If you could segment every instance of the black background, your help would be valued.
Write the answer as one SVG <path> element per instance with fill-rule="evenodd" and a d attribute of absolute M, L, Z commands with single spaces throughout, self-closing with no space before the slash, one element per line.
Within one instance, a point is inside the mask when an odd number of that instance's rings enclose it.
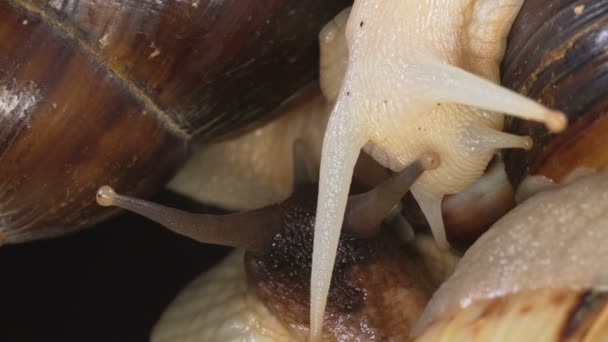
<path fill-rule="evenodd" d="M 186 284 L 218 261 L 230 251 L 226 248 L 200 244 L 170 232 L 153 223 L 133 214 L 124 214 L 79 233 L 55 239 L 0 247 L 0 341 L 147 341 L 152 327 L 168 304 Z M 164 193 L 157 197 L 156 201 L 197 212 L 218 211 L 196 205 L 171 193 Z"/>

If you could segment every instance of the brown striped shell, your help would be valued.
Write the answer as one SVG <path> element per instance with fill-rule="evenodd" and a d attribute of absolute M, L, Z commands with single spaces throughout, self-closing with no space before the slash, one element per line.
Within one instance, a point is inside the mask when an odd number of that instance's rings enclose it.
<path fill-rule="evenodd" d="M 254 122 L 267 118 L 282 101 L 315 77 L 317 61 L 317 34 L 321 26 L 347 5 L 347 1 L 297 1 L 293 0 L 231 1 L 194 0 L 190 1 L 10 0 L 0 2 L 0 173 L 0 244 L 50 236 L 91 225 L 109 214 L 96 206 L 92 195 L 101 184 L 110 183 L 132 194 L 146 195 L 159 188 L 186 157 L 190 140 L 209 141 L 236 134 Z"/>
<path fill-rule="evenodd" d="M 608 48 L 608 5 L 607 1 L 583 0 L 561 0 L 555 1 L 527 0 L 510 33 L 507 52 L 503 61 L 503 84 L 546 105 L 562 110 L 569 118 L 569 127 L 559 135 L 549 134 L 545 128 L 533 122 L 509 118 L 507 124 L 507 131 L 518 134 L 531 135 L 534 139 L 534 146 L 530 151 L 510 150 L 505 153 L 507 171 L 512 182 L 517 186 L 526 175 L 541 175 L 558 182 L 578 168 L 603 169 L 608 163 L 608 120 Z"/>

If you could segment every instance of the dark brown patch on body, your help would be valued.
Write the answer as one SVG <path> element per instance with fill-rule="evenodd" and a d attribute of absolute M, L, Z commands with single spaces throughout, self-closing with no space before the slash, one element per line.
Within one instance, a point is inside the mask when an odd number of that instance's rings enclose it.
<path fill-rule="evenodd" d="M 357 338 L 393 341 L 398 341 L 406 339 L 413 325 L 420 315 L 432 291 L 428 281 L 411 257 L 400 248 L 397 238 L 385 231 L 373 239 L 359 239 L 341 234 L 325 316 L 324 333 L 326 340 L 347 341 Z M 311 272 L 314 220 L 316 204 L 316 187 L 308 187 L 283 204 L 286 225 L 283 233 L 276 236 L 271 249 L 263 254 L 247 254 L 245 263 L 251 287 L 272 312 L 287 325 L 302 333 L 306 333 L 309 321 L 310 276 Z"/>

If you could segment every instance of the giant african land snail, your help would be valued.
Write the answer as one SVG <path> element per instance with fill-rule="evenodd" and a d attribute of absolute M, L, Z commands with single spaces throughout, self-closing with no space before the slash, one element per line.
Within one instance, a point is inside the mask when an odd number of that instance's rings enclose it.
<path fill-rule="evenodd" d="M 506 11 L 504 12 L 499 12 L 501 11 L 493 12 L 493 13 L 500 16 L 501 15 L 506 15 L 506 20 L 505 17 L 501 18 L 505 20 L 494 22 L 496 23 L 493 23 L 497 25 L 496 29 L 498 33 L 495 41 L 493 42 L 496 44 L 493 48 L 495 49 L 491 51 L 494 53 L 492 54 L 493 58 L 488 58 L 492 61 L 487 63 L 489 64 L 483 64 L 485 63 L 470 65 L 466 65 L 466 67 L 473 68 L 477 66 L 481 66 L 483 70 L 485 70 L 485 74 L 482 73 L 484 76 L 493 78 L 495 81 L 497 78 L 498 74 L 497 70 L 498 64 L 495 57 L 499 57 L 502 52 L 502 46 L 504 43 L 502 40 L 506 34 L 508 30 L 508 25 L 505 25 L 505 22 L 510 23 L 514 16 L 517 12 L 518 6 L 522 3 L 518 3 L 513 7 L 505 6 L 504 8 L 500 8 Z M 483 169 L 483 167 L 487 161 L 491 156 L 494 152 L 495 149 L 499 147 L 500 144 L 496 145 L 489 144 L 491 148 L 483 151 L 485 154 L 485 161 L 483 161 L 478 165 L 478 173 L 480 173 Z M 502 135 L 499 136 L 507 138 L 507 140 L 516 145 L 522 146 L 526 146 L 529 142 L 527 140 L 523 139 L 519 139 Z M 357 28 L 351 21 L 351 30 L 355 30 L 357 29 L 361 30 L 365 27 L 366 23 L 365 21 L 361 20 L 362 21 L 357 21 L 359 27 Z M 485 4 L 488 6 L 490 6 L 488 2 L 479 2 L 481 3 L 475 5 L 481 6 L 479 7 L 474 7 L 474 9 L 480 11 L 479 13 L 484 13 L 483 11 L 488 9 L 479 4 Z M 501 126 L 502 124 L 502 119 L 500 116 L 496 115 L 494 123 L 495 127 L 496 125 Z M 483 114 L 480 116 L 477 117 L 479 118 L 486 119 L 490 121 L 494 114 Z M 319 316 L 319 307 L 317 305 L 317 309 L 313 310 L 312 309 L 313 315 L 316 315 L 317 319 Z M 345 91 L 343 87 L 342 95 L 347 96 L 345 97 L 350 97 L 349 91 Z M 372 21 L 368 21 L 367 24 L 367 28 L 371 27 L 373 30 L 374 26 L 375 25 L 369 25 L 375 23 Z M 458 46 L 458 44 L 465 45 L 466 45 L 464 41 L 459 42 L 455 40 L 455 45 Z M 325 178 L 324 177 L 323 172 L 321 175 L 321 182 L 323 182 Z M 312 321 L 313 327 L 313 334 L 315 329 L 314 327 L 315 323 L 315 322 L 314 318 Z M 331 147 L 331 146 L 335 147 L 336 145 L 331 144 L 327 142 L 327 139 L 325 143 L 326 143 L 327 144 Z M 441 109 L 439 110 L 435 110 L 435 113 L 442 111 L 446 109 Z M 444 108 L 448 107 L 455 108 L 459 108 L 461 107 L 444 106 Z M 440 139 L 443 137 L 439 135 L 439 136 L 435 137 L 436 139 Z M 368 150 L 372 150 L 373 153 L 374 149 L 374 148 L 369 147 Z M 351 59 L 353 58 L 352 56 L 353 50 L 351 47 Z M 378 101 L 378 99 L 373 97 L 370 99 Z M 460 22 L 463 23 L 472 23 L 465 20 L 466 21 Z M 313 270 L 313 275 L 318 274 L 317 272 Z M 433 225 L 433 220 L 431 216 L 431 225 Z M 493 65 L 493 67 L 489 68 L 488 69 L 488 65 Z M 347 80 L 346 84 L 348 85 L 348 75 L 347 73 Z M 482 141 L 482 143 L 488 143 L 487 139 L 486 141 Z M 489 147 L 485 145 L 478 148 Z M 338 174 L 342 177 L 344 177 L 344 174 Z M 378 51 L 383 51 L 379 47 Z M 445 101 L 444 97 L 443 99 L 442 97 L 441 101 Z M 325 285 L 329 286 L 327 282 L 325 282 Z M 464 19 L 471 20 L 471 18 L 470 18 L 466 18 Z M 445 176 L 449 179 L 450 175 Z M 361 68 L 360 70 L 365 70 L 365 68 Z M 351 44 L 353 38 L 351 36 Z M 362 5 L 359 5 L 364 8 L 366 8 Z M 460 13 L 457 11 L 453 12 L 456 13 Z M 353 71 L 354 74 L 358 71 Z M 339 220 L 340 215 L 337 215 Z M 314 299 L 313 301 L 312 300 L 313 304 L 315 303 Z M 470 47 L 464 46 L 468 49 Z M 559 123 L 556 125 L 558 126 L 561 124 Z M 323 188 L 321 188 L 321 193 L 323 190 Z M 317 253 L 317 251 L 315 248 L 315 253 Z M 313 281 L 313 286 L 315 283 L 313 279 Z M 492 4 L 496 5 L 496 2 Z M 477 13 L 474 10 L 473 13 Z M 497 33 L 491 30 L 493 33 Z M 486 58 L 489 55 L 485 55 Z M 442 65 L 443 68 L 446 65 Z M 338 104 L 340 104 L 340 101 L 338 101 Z M 468 138 L 472 138 L 469 135 Z M 437 19 L 435 18 L 429 18 L 432 19 Z M 492 21 L 487 18 L 484 18 L 490 20 L 488 21 Z M 386 158 L 384 161 L 387 162 Z M 450 28 L 448 24 L 448 29 Z M 455 70 L 451 69 L 449 69 L 453 71 Z M 478 99 L 473 99 L 476 100 L 480 100 Z M 559 119 L 556 120 L 559 122 Z M 424 210 L 424 206 L 423 204 L 423 208 Z M 428 213 L 428 209 L 426 212 Z M 362 89 L 365 88 L 364 86 Z M 377 150 L 374 151 L 378 152 Z M 437 183 L 440 184 L 441 182 Z M 331 259 L 330 257 L 328 260 Z M 323 310 L 320 311 L 321 313 Z M 356 6 L 355 9 L 357 8 Z M 461 10 L 463 9 L 462 7 Z M 469 43 L 471 42 L 466 42 Z M 459 56 L 462 57 L 464 56 Z M 528 104 L 530 103 L 529 101 Z M 495 109 L 497 108 L 492 108 Z M 314 297 L 314 292 L 313 295 Z"/>
<path fill-rule="evenodd" d="M 583 2 L 578 2 L 582 4 L 587 4 L 587 7 L 583 6 L 581 10 L 581 8 L 577 6 L 578 7 L 567 8 L 574 14 L 581 13 L 585 14 L 589 12 L 586 11 L 588 11 L 599 8 L 601 11 L 601 7 L 606 5 L 600 2 L 601 3 L 596 3 L 596 5 L 594 6 L 590 6 L 594 4 Z M 362 23 L 361 27 L 359 28 L 363 29 L 363 27 L 369 27 L 371 22 L 373 25 L 373 20 L 372 22 L 366 21 L 361 20 L 360 23 Z M 458 9 L 451 8 L 454 12 L 451 14 L 456 13 L 460 13 L 456 10 Z M 601 35 L 598 34 L 597 36 L 593 36 L 597 39 L 601 38 Z M 444 12 L 442 12 L 437 12 L 437 14 L 440 14 Z M 482 1 L 478 3 L 485 3 Z M 430 19 L 436 19 L 434 18 L 427 18 Z M 529 0 L 528 3 L 532 3 Z M 563 2 L 559 2 L 561 6 L 561 4 Z M 475 11 L 471 12 L 475 14 Z M 501 26 L 502 29 L 505 26 Z M 367 148 L 371 149 L 373 148 L 369 147 Z M 350 25 L 353 26 L 357 26 L 355 25 Z M 390 34 L 388 37 L 390 38 Z M 601 33 L 601 29 L 600 32 L 598 33 Z M 489 2 L 484 2 L 487 3 Z M 465 41 L 467 40 L 462 40 Z"/>
<path fill-rule="evenodd" d="M 426 149 L 436 150 L 443 162 L 439 168 L 424 175 L 412 188 L 412 192 L 425 214 L 440 247 L 448 248 L 441 216 L 441 200 L 445 194 L 461 191 L 479 177 L 496 151 L 502 148 L 531 148 L 531 138 L 502 133 L 503 114 L 490 112 L 497 111 L 544 122 L 551 131 L 561 131 L 566 125 L 566 118 L 562 113 L 551 110 L 497 85 L 500 61 L 505 50 L 506 36 L 524 0 L 500 1 L 489 0 L 473 1 L 375 1 L 359 0 L 354 3 L 346 28 L 346 36 L 349 49 L 348 66 L 339 96 L 329 120 L 322 152 L 311 286 L 311 331 L 313 339 L 320 335 L 323 315 L 348 188 L 357 156 L 363 146 L 374 158 L 387 167 L 397 171 Z"/>
<path fill-rule="evenodd" d="M 572 125 L 559 136 L 549 135 L 536 124 L 510 120 L 507 130 L 530 134 L 536 141 L 531 151 L 509 151 L 506 158 L 507 170 L 514 184 L 526 188 L 534 178 L 543 177 L 545 191 L 526 200 L 497 223 L 468 250 L 452 278 L 436 293 L 417 329 L 421 340 L 435 341 L 440 339 L 455 340 L 554 341 L 558 340 L 603 341 L 608 337 L 605 263 L 607 235 L 608 172 L 606 168 L 606 143 L 605 126 L 607 89 L 606 85 L 606 24 L 608 20 L 608 1 L 553 1 L 527 0 L 514 24 L 504 64 L 504 83 L 515 89 L 567 112 Z M 590 170 L 600 170 L 597 175 L 586 175 Z"/>
<path fill-rule="evenodd" d="M 336 265 L 326 320 L 324 338 L 339 341 L 346 335 L 365 339 L 382 338 L 401 340 L 407 338 L 433 288 L 433 276 L 418 264 L 423 257 L 406 252 L 392 234 L 379 231 L 382 221 L 411 185 L 424 171 L 439 167 L 435 153 L 425 153 L 419 160 L 368 192 L 351 196 L 344 225 L 345 234 L 340 243 L 340 259 Z M 246 249 L 245 265 L 248 282 L 253 294 L 234 294 L 242 305 L 254 305 L 258 314 L 270 311 L 286 329 L 287 333 L 275 327 L 271 333 L 276 336 L 291 335 L 302 341 L 308 334 L 309 296 L 316 186 L 309 184 L 306 169 L 296 162 L 295 193 L 291 198 L 282 203 L 247 212 L 221 216 L 195 215 L 117 194 L 106 185 L 97 192 L 97 202 L 103 206 L 114 205 L 134 211 L 154 220 L 177 232 L 202 242 L 230 245 Z M 176 338 L 180 333 L 195 338 L 227 338 L 230 332 L 204 331 L 203 327 L 197 326 L 192 329 L 171 329 L 157 334 Z M 202 315 L 214 316 L 223 305 L 210 312 L 180 313 L 196 320 Z M 254 328 L 236 333 L 240 339 L 264 334 Z M 234 312 L 235 317 L 227 317 L 227 322 L 237 322 L 241 316 Z M 234 305 L 235 298 L 225 297 L 225 305 Z M 302 156 L 301 145 L 296 143 L 296 156 Z M 228 289 L 239 289 L 242 285 L 232 283 Z M 237 276 L 241 274 L 236 263 L 237 277 L 232 280 L 243 281 Z M 274 320 L 259 318 L 268 324 Z M 409 310 L 400 310 L 405 305 Z M 264 307 L 257 305 L 260 300 Z"/>

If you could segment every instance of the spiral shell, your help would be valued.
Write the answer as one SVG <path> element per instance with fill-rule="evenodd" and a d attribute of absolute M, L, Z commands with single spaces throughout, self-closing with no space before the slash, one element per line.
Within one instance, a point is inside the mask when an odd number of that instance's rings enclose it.
<path fill-rule="evenodd" d="M 186 158 L 190 140 L 209 141 L 236 134 L 259 119 L 271 118 L 273 110 L 286 98 L 315 77 L 317 61 L 317 33 L 321 26 L 346 5 L 346 1 L 320 1 L 271 0 L 255 1 L 169 0 L 163 1 L 19 0 L 0 2 L 0 208 L 0 244 L 51 236 L 88 226 L 107 217 L 112 212 L 99 210 L 92 195 L 101 184 L 110 183 L 132 194 L 147 195 L 157 190 Z"/>
<path fill-rule="evenodd" d="M 559 135 L 549 134 L 543 126 L 530 121 L 508 118 L 506 126 L 508 131 L 533 137 L 535 146 L 528 151 L 510 150 L 505 153 L 505 160 L 509 177 L 514 184 L 519 184 L 526 175 L 542 175 L 558 183 L 578 168 L 603 169 L 608 163 L 608 123 L 606 114 L 608 110 L 608 35 L 608 3 L 604 1 L 584 0 L 552 1 L 526 0 L 509 36 L 507 52 L 503 61 L 503 84 L 548 106 L 557 108 L 568 115 L 570 126 Z"/>

